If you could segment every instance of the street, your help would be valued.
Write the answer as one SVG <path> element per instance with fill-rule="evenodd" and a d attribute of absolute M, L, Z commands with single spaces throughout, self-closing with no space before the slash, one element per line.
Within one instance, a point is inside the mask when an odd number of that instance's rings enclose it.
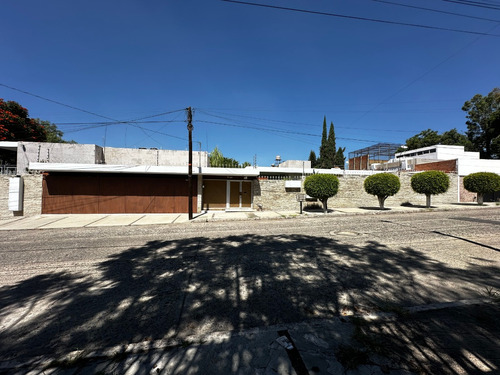
<path fill-rule="evenodd" d="M 298 219 L 173 224 L 161 226 L 30 230 L 3 232 L 0 247 L 0 360 L 24 359 L 39 355 L 58 356 L 74 350 L 91 350 L 125 344 L 166 339 L 181 339 L 223 331 L 239 331 L 279 324 L 296 323 L 337 317 L 347 312 L 378 312 L 389 306 L 396 308 L 480 298 L 500 292 L 500 208 L 400 214 L 392 213 Z"/>

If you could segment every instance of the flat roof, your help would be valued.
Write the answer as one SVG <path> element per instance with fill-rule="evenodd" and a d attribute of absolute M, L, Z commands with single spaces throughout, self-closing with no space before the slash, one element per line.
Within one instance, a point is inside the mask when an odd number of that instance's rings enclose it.
<path fill-rule="evenodd" d="M 29 162 L 29 169 L 48 172 L 64 172 L 87 173 L 120 173 L 143 174 L 171 174 L 188 175 L 188 166 L 158 166 L 136 165 L 119 165 L 97 164 L 58 163 L 39 163 Z M 258 169 L 250 167 L 244 168 L 231 168 L 193 167 L 193 175 L 200 175 L 198 174 L 217 176 L 242 176 L 255 177 L 259 175 Z"/>
<path fill-rule="evenodd" d="M 3 149 L 11 151 L 17 151 L 18 145 L 19 142 L 15 141 L 0 141 L 0 149 Z"/>

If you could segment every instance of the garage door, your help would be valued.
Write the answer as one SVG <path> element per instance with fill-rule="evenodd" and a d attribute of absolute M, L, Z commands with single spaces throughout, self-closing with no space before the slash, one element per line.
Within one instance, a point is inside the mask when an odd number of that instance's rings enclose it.
<path fill-rule="evenodd" d="M 97 213 L 188 213 L 188 183 L 186 177 L 157 175 L 137 175 L 58 173 L 52 173 L 44 176 L 43 182 L 42 205 L 42 213 L 69 213 L 74 214 Z M 193 199 L 193 207 L 197 207 L 196 193 Z M 192 186 L 197 186 L 195 177 Z"/>

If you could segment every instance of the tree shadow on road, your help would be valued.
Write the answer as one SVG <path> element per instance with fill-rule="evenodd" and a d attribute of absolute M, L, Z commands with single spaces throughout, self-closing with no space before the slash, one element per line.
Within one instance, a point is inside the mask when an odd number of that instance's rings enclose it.
<path fill-rule="evenodd" d="M 500 289 L 500 268 L 495 265 L 482 266 L 472 265 L 465 271 L 437 261 L 412 248 L 391 249 L 375 241 L 368 241 L 361 246 L 347 245 L 333 238 L 302 235 L 264 236 L 247 234 L 214 238 L 202 237 L 164 241 L 152 241 L 116 254 L 96 265 L 95 270 L 88 274 L 65 271 L 40 275 L 13 285 L 0 288 L 0 347 L 1 359 L 19 359 L 42 355 L 57 356 L 79 349 L 95 350 L 99 348 L 160 339 L 182 339 L 215 331 L 241 331 L 249 328 L 337 317 L 344 308 L 359 310 L 373 308 L 387 300 L 404 305 L 424 303 L 437 300 L 454 300 L 465 294 L 477 293 L 484 286 Z"/>

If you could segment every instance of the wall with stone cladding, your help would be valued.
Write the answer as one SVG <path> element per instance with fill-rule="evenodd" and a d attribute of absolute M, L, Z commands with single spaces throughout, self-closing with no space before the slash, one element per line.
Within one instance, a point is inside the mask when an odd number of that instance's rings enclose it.
<path fill-rule="evenodd" d="M 464 176 L 461 176 L 460 179 L 460 202 L 477 202 L 477 193 L 474 193 L 469 191 L 464 188 L 463 181 Z"/>
<path fill-rule="evenodd" d="M 4 175 L 0 176 L 0 219 L 5 219 L 13 216 L 11 211 L 8 210 L 8 204 L 9 182 L 9 177 L 7 176 L 2 176 Z"/>
<path fill-rule="evenodd" d="M 299 204 L 296 199 L 296 195 L 301 191 L 289 189 L 285 190 L 285 180 L 269 180 L 261 179 L 259 180 L 254 180 L 253 187 L 253 205 L 254 209 L 259 209 L 259 205 L 262 205 L 262 210 L 299 210 Z"/>
<path fill-rule="evenodd" d="M 41 214 L 42 198 L 42 177 L 41 173 L 36 175 L 23 175 L 24 190 L 23 207 L 23 211 L 19 212 L 13 212 L 8 210 L 8 200 L 9 180 L 9 176 L 0 176 L 0 220 L 12 218 L 18 216 L 33 216 Z"/>
<path fill-rule="evenodd" d="M 261 180 L 254 181 L 254 208 L 258 208 L 258 204 L 261 204 L 264 210 L 299 210 L 299 204 L 296 200 L 297 191 L 285 191 L 285 180 Z M 336 196 L 328 199 L 328 205 L 331 209 L 347 207 L 378 207 L 378 201 L 377 197 L 367 194 L 364 190 L 364 182 L 365 176 L 338 176 L 340 181 L 339 190 Z M 399 174 L 401 185 L 401 189 L 396 195 L 388 198 L 385 203 L 386 207 L 397 206 L 408 202 L 414 205 L 426 205 L 426 200 L 425 195 L 415 193 L 411 188 L 410 180 L 412 174 L 403 172 Z M 456 174 L 448 174 L 450 178 L 450 189 L 444 194 L 432 196 L 431 202 L 433 205 L 455 203 L 458 201 L 458 179 Z"/>

